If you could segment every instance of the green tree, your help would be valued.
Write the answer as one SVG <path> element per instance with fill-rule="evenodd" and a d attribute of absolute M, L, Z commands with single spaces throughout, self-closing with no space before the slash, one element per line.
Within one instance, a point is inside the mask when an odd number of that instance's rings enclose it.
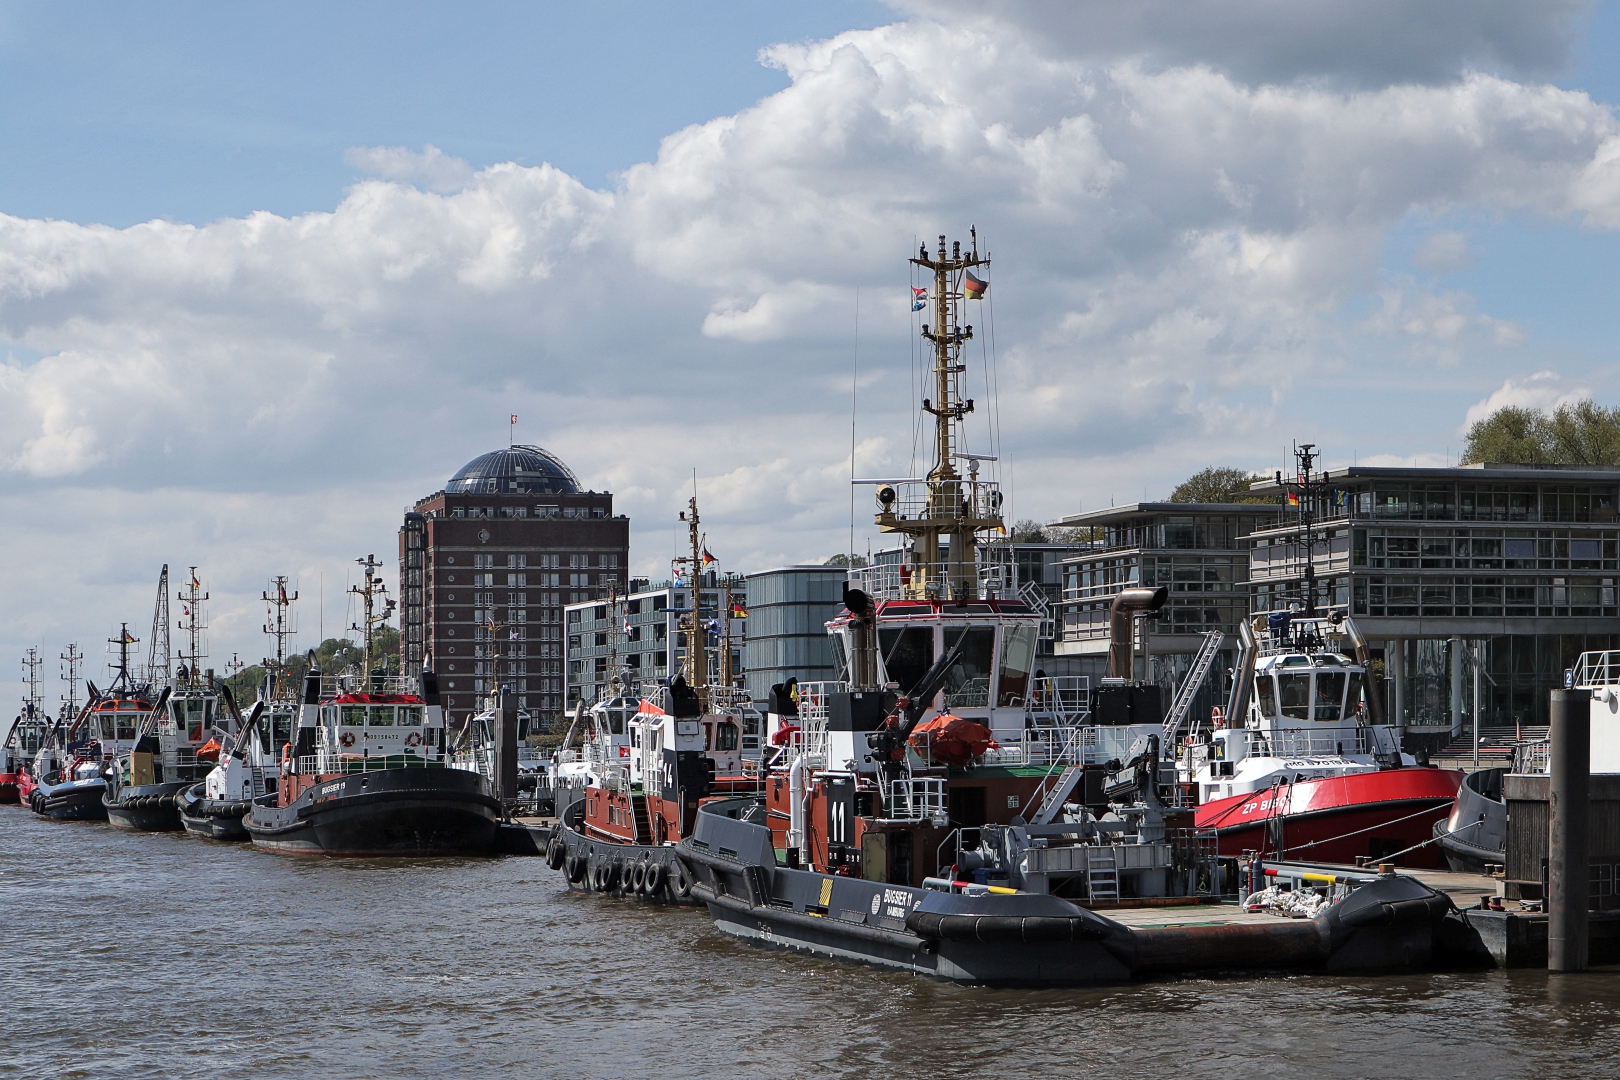
<path fill-rule="evenodd" d="M 1171 493 L 1168 501 L 1178 503 L 1264 503 L 1280 501 L 1276 496 L 1260 496 L 1250 492 L 1250 483 L 1266 478 L 1239 468 L 1211 466 L 1199 471 L 1178 485 Z"/>
<path fill-rule="evenodd" d="M 845 554 L 836 554 L 827 559 L 822 565 L 829 567 L 845 567 L 862 568 L 868 566 L 868 561 L 864 556 L 856 555 L 852 558 Z"/>
<path fill-rule="evenodd" d="M 1620 408 L 1604 408 L 1587 398 L 1546 411 L 1513 406 L 1505 407 L 1469 426 L 1463 463 L 1494 462 L 1528 464 L 1620 465 Z"/>
<path fill-rule="evenodd" d="M 1548 415 L 1535 410 L 1513 406 L 1508 406 L 1471 425 L 1467 433 L 1467 443 L 1461 463 L 1496 462 L 1526 464 L 1544 464 L 1553 461 Z"/>
<path fill-rule="evenodd" d="M 1012 542 L 1041 544 L 1049 542 L 1046 531 L 1041 523 L 1032 519 L 1021 519 L 1013 523 L 1008 530 L 1007 539 Z"/>

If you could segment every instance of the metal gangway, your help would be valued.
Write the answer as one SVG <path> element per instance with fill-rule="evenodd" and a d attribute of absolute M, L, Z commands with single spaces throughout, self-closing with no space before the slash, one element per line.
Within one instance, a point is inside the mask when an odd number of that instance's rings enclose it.
<path fill-rule="evenodd" d="M 1208 631 L 1203 634 L 1204 640 L 1197 652 L 1187 675 L 1178 690 L 1164 721 L 1161 738 L 1161 746 L 1164 752 L 1169 752 L 1194 698 L 1201 687 L 1214 663 L 1225 637 L 1221 631 Z"/>

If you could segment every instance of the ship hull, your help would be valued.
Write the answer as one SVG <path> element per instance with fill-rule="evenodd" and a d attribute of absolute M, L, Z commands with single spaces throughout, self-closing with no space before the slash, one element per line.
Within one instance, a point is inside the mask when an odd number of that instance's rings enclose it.
<path fill-rule="evenodd" d="M 288 806 L 276 806 L 274 794 L 255 801 L 243 823 L 255 846 L 285 854 L 334 857 L 476 856 L 492 854 L 501 813 L 500 802 L 486 793 L 483 778 L 465 770 L 432 768 L 384 770 L 328 777 L 310 787 Z"/>
<path fill-rule="evenodd" d="M 39 816 L 58 821 L 93 821 L 106 820 L 107 815 L 103 797 L 106 787 L 105 781 L 96 779 L 35 786 L 30 795 L 30 806 Z"/>
<path fill-rule="evenodd" d="M 19 777 L 17 773 L 0 773 L 0 805 L 9 804 L 18 804 L 21 800 L 19 786 Z"/>
<path fill-rule="evenodd" d="M 1393 861 L 1412 868 L 1441 868 L 1444 864 L 1443 853 L 1432 843 L 1434 826 L 1450 813 L 1463 774 L 1452 770 L 1411 767 L 1364 772 L 1301 782 L 1206 803 L 1196 808 L 1195 827 L 1215 830 L 1221 855 L 1235 856 L 1247 851 L 1297 861 L 1353 864 L 1359 861 Z"/>
<path fill-rule="evenodd" d="M 180 821 L 187 833 L 218 841 L 231 842 L 246 842 L 250 838 L 243 820 L 251 807 L 251 800 L 220 800 L 208 798 L 201 794 L 204 785 L 198 783 L 182 795 L 179 809 Z"/>
<path fill-rule="evenodd" d="M 597 893 L 664 904 L 693 905 L 700 903 L 691 893 L 695 879 L 672 845 L 648 845 L 611 841 L 589 835 L 584 831 L 584 800 L 566 807 L 544 850 L 550 867 L 563 873 L 570 890 Z"/>
<path fill-rule="evenodd" d="M 177 832 L 182 828 L 177 803 L 189 782 L 170 782 L 161 784 L 126 786 L 120 791 L 117 799 L 104 798 L 107 821 L 115 827 L 131 831 L 154 832 Z"/>
<path fill-rule="evenodd" d="M 1057 897 L 1034 893 L 967 895 L 776 866 L 768 828 L 748 821 L 743 807 L 727 820 L 719 803 L 699 811 L 697 829 L 676 847 L 698 878 L 693 894 L 706 905 L 717 930 L 751 943 L 970 984 L 1036 987 L 1117 984 L 1152 975 L 1243 970 L 1312 973 L 1413 970 L 1447 963 L 1442 926 L 1453 906 L 1448 898 L 1411 878 L 1379 876 L 1312 919 L 1225 921 L 1207 916 L 1191 926 L 1131 927 Z"/>

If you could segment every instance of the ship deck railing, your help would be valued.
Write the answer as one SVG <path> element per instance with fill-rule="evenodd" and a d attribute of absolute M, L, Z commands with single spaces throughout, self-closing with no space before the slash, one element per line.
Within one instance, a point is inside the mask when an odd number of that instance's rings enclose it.
<path fill-rule="evenodd" d="M 931 820 L 943 822 L 947 817 L 947 801 L 944 777 L 909 776 L 888 780 L 880 769 L 878 776 L 884 810 L 883 819 L 893 821 L 916 821 Z"/>
<path fill-rule="evenodd" d="M 1550 752 L 1550 738 L 1525 742 L 1513 747 L 1513 753 L 1511 771 L 1517 774 L 1545 774 L 1549 772 Z"/>
<path fill-rule="evenodd" d="M 358 674 L 342 673 L 320 676 L 321 696 L 327 698 L 348 694 L 367 693 L 405 695 L 417 695 L 421 692 L 415 676 L 373 676 L 368 680 Z"/>
<path fill-rule="evenodd" d="M 405 768 L 449 768 L 448 762 L 409 755 L 366 756 L 329 754 L 300 756 L 297 760 L 299 773 L 307 775 L 326 773 L 355 773 L 391 770 Z"/>
<path fill-rule="evenodd" d="M 1342 731 L 1318 732 L 1299 729 L 1287 729 L 1275 731 L 1268 735 L 1257 734 L 1250 746 L 1249 756 L 1269 756 L 1282 757 L 1364 755 L 1384 750 L 1377 745 L 1369 727 L 1358 727 L 1348 738 Z"/>
<path fill-rule="evenodd" d="M 1620 650 L 1587 651 L 1580 655 L 1573 668 L 1573 684 L 1575 688 L 1589 689 L 1620 684 Z"/>

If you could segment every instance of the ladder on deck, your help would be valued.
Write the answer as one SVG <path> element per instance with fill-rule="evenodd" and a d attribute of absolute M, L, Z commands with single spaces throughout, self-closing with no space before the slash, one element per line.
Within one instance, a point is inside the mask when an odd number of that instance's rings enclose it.
<path fill-rule="evenodd" d="M 1117 900 L 1119 896 L 1117 861 L 1113 851 L 1106 849 L 1096 849 L 1088 851 L 1087 870 L 1088 899 L 1095 901 L 1102 900 Z"/>
<path fill-rule="evenodd" d="M 632 793 L 630 799 L 632 808 L 633 826 L 635 833 L 635 842 L 641 844 L 652 844 L 652 834 L 645 795 Z"/>
<path fill-rule="evenodd" d="M 1191 668 L 1178 690 L 1163 724 L 1161 743 L 1165 753 L 1173 745 L 1178 731 L 1197 693 L 1206 679 L 1226 635 L 1219 631 L 1210 631 L 1203 634 L 1204 640 L 1195 655 Z"/>
<path fill-rule="evenodd" d="M 1079 765 L 1071 765 L 1064 768 L 1053 787 L 1047 792 L 1030 820 L 1031 824 L 1042 825 L 1052 823 L 1083 775 L 1083 768 Z"/>

